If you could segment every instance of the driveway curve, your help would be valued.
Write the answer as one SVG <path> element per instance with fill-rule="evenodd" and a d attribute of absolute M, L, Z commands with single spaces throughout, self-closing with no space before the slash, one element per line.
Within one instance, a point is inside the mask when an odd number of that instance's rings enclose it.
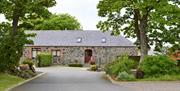
<path fill-rule="evenodd" d="M 93 72 L 87 71 L 83 68 L 77 68 L 59 67 L 50 67 L 46 68 L 39 68 L 38 70 L 42 71 L 47 72 L 47 74 L 33 80 L 25 84 L 11 90 L 12 91 L 133 91 L 124 86 L 119 85 L 115 85 L 110 82 L 109 81 L 104 79 L 103 76 L 104 73 L 100 72 Z"/>

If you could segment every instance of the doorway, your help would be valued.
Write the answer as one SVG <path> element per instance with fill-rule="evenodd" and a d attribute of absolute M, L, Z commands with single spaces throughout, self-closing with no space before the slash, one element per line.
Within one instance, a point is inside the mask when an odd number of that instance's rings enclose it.
<path fill-rule="evenodd" d="M 61 51 L 59 50 L 52 50 L 51 53 L 52 51 L 53 63 L 54 64 L 60 64 L 60 55 Z"/>
<path fill-rule="evenodd" d="M 92 54 L 92 50 L 90 49 L 86 49 L 85 52 L 85 58 L 84 63 L 86 63 L 86 64 L 90 62 L 91 60 Z"/>

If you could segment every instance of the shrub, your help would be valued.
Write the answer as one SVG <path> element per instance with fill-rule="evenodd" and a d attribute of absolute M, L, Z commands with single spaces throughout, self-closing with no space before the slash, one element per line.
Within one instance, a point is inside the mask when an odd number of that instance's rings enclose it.
<path fill-rule="evenodd" d="M 39 67 L 43 67 L 50 66 L 52 63 L 52 57 L 51 53 L 46 52 L 42 52 L 38 54 L 37 57 L 37 66 Z"/>
<path fill-rule="evenodd" d="M 34 64 L 32 61 L 32 60 L 27 59 L 23 61 L 22 64 L 28 64 L 30 66 L 28 67 L 32 67 Z"/>
<path fill-rule="evenodd" d="M 135 79 L 134 75 L 130 74 L 125 71 L 121 72 L 120 71 L 116 78 L 119 80 L 126 81 L 134 81 Z"/>
<path fill-rule="evenodd" d="M 166 75 L 177 74 L 179 69 L 178 68 L 176 65 L 176 63 L 177 62 L 173 61 L 166 56 L 159 55 L 157 56 L 146 56 L 140 65 L 140 70 L 144 72 L 145 77 L 151 77 L 155 76 L 153 77 L 158 77 L 164 75 Z"/>
<path fill-rule="evenodd" d="M 122 71 L 130 72 L 130 69 L 134 67 L 134 61 L 128 58 L 129 57 L 125 55 L 120 57 L 119 57 L 114 61 L 112 63 L 108 64 L 105 66 L 105 70 L 107 74 L 117 76 L 119 72 L 124 72 Z"/>
<path fill-rule="evenodd" d="M 32 60 L 27 59 L 23 61 L 22 64 L 28 64 L 28 65 L 30 69 L 31 70 L 33 70 L 31 71 L 35 73 L 36 72 L 34 67 L 33 66 L 34 64 Z"/>
<path fill-rule="evenodd" d="M 83 65 L 78 63 L 71 63 L 67 65 L 70 67 L 83 67 Z"/>
<path fill-rule="evenodd" d="M 94 65 L 90 65 L 90 70 L 92 71 L 96 71 L 97 69 L 97 65 L 93 64 Z"/>

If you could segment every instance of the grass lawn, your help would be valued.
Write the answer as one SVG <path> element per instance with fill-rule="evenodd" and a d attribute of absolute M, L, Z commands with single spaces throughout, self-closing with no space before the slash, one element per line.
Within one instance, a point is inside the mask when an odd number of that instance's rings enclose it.
<path fill-rule="evenodd" d="M 137 81 L 180 81 L 180 74 L 176 75 L 165 75 L 158 77 L 152 77 L 140 79 L 135 79 L 131 81 L 124 81 L 123 82 L 130 82 Z M 122 82 L 123 81 L 114 79 L 116 78 L 110 77 L 114 80 L 118 81 Z M 105 76 L 106 78 L 108 77 L 106 76 Z"/>
<path fill-rule="evenodd" d="M 138 79 L 138 81 L 180 81 L 180 74 L 178 75 L 166 75 L 159 77 L 155 78 L 155 77 L 146 78 L 142 79 Z"/>
<path fill-rule="evenodd" d="M 7 74 L 3 73 L 5 74 L 1 73 L 0 74 L 0 91 L 4 91 L 8 88 L 14 85 L 19 83 L 20 82 L 24 81 L 24 79 L 14 76 Z"/>

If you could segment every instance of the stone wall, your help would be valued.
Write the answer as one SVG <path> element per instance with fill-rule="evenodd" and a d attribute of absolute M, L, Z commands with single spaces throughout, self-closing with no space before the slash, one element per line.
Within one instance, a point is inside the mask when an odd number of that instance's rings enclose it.
<path fill-rule="evenodd" d="M 92 54 L 93 58 L 96 62 L 96 63 L 100 63 L 102 64 L 107 63 L 113 60 L 118 56 L 120 55 L 127 54 L 130 56 L 137 56 L 138 54 L 136 49 L 134 48 L 136 47 L 25 47 L 24 52 L 24 56 L 28 58 L 32 58 L 32 48 L 41 48 L 41 51 L 45 51 L 52 52 L 50 51 L 56 49 L 60 50 L 61 54 L 60 55 L 60 63 L 62 64 L 66 64 L 76 61 L 74 60 L 78 60 L 80 63 L 84 64 L 85 55 L 85 51 L 86 49 L 90 49 L 92 50 Z"/>

